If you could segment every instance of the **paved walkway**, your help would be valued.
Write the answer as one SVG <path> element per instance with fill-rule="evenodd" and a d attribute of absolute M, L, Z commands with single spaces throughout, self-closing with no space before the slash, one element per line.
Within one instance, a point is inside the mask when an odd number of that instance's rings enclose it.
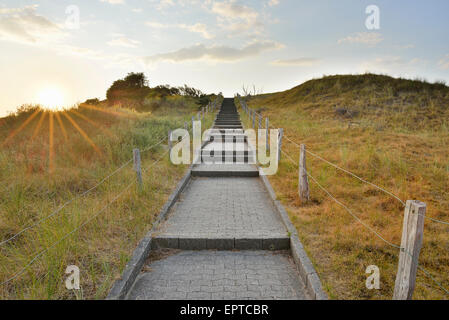
<path fill-rule="evenodd" d="M 241 128 L 241 123 L 232 99 L 225 99 L 221 110 L 215 122 L 216 133 L 226 135 L 226 144 L 217 137 L 203 149 L 210 156 L 214 145 L 225 145 L 220 152 L 212 152 L 214 159 L 213 164 L 209 164 L 210 157 L 194 168 L 192 172 L 193 177 L 153 239 L 156 247 L 162 250 L 176 249 L 158 260 L 150 259 L 147 263 L 128 296 L 130 299 L 306 299 L 305 288 L 298 275 L 289 253 L 289 237 L 283 224 L 258 176 L 258 169 L 249 163 L 248 157 L 240 155 L 233 151 L 228 142 L 229 136 L 237 135 L 235 144 L 245 144 L 239 146 L 239 150 L 249 150 L 243 139 L 241 130 L 232 130 L 226 128 Z M 226 150 L 226 156 L 231 158 L 231 163 L 221 164 L 223 154 L 222 150 Z"/>
<path fill-rule="evenodd" d="M 211 299 L 215 300 L 226 299 L 262 299 L 266 300 L 279 299 L 306 299 L 303 285 L 298 279 L 294 265 L 289 256 L 283 253 L 264 251 L 183 251 L 163 259 L 152 262 L 148 266 L 151 271 L 142 273 L 137 280 L 128 299 L 149 299 L 153 300 L 166 299 Z"/>

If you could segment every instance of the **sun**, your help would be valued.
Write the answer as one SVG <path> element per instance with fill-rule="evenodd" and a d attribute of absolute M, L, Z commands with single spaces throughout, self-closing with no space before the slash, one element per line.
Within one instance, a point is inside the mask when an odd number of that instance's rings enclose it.
<path fill-rule="evenodd" d="M 38 103 L 43 107 L 47 109 L 54 110 L 62 109 L 63 108 L 64 100 L 64 95 L 61 89 L 60 89 L 56 87 L 47 87 L 43 89 L 38 93 Z"/>

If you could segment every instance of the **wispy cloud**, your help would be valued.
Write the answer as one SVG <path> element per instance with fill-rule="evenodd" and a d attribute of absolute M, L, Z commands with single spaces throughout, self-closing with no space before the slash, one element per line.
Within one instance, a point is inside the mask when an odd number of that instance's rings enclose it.
<path fill-rule="evenodd" d="M 273 61 L 271 64 L 273 65 L 280 66 L 294 66 L 307 67 L 314 66 L 320 63 L 321 61 L 320 59 L 303 57 L 303 58 L 280 60 Z"/>
<path fill-rule="evenodd" d="M 415 70 L 417 67 L 425 65 L 427 61 L 422 59 L 416 58 L 407 59 L 399 56 L 385 56 L 383 57 L 379 57 L 372 60 L 365 61 L 361 64 L 360 68 L 362 72 L 376 72 L 389 73 L 394 72 L 407 73 Z"/>
<path fill-rule="evenodd" d="M 171 52 L 151 56 L 143 58 L 143 61 L 147 64 L 152 64 L 163 61 L 178 63 L 189 61 L 202 60 L 220 62 L 235 62 L 252 56 L 256 56 L 265 51 L 283 48 L 282 44 L 272 41 L 255 41 L 241 48 L 237 48 L 226 46 L 207 46 L 200 44 L 184 48 Z"/>
<path fill-rule="evenodd" d="M 113 39 L 106 43 L 111 46 L 116 46 L 125 47 L 134 48 L 138 47 L 141 43 L 142 42 L 129 38 L 122 34 L 116 34 L 114 39 Z"/>
<path fill-rule="evenodd" d="M 208 31 L 208 27 L 204 24 L 200 23 L 190 24 L 192 25 L 186 24 L 164 24 L 157 22 L 153 22 L 147 21 L 149 22 L 144 23 L 149 27 L 157 29 L 172 28 L 178 28 L 187 30 L 190 32 L 197 33 L 199 34 L 206 39 L 211 39 L 215 36 Z"/>
<path fill-rule="evenodd" d="M 445 70 L 449 69 L 449 54 L 446 55 L 446 56 L 441 59 L 438 63 L 439 66 L 444 70 Z"/>
<path fill-rule="evenodd" d="M 0 8 L 0 40 L 4 40 L 29 44 L 41 44 L 63 36 L 63 31 L 59 26 L 46 18 L 36 13 L 37 5 L 32 6 L 27 6 L 20 8 Z"/>
<path fill-rule="evenodd" d="M 269 7 L 270 5 L 270 7 L 279 5 L 280 1 L 281 0 L 269 0 L 268 5 Z"/>
<path fill-rule="evenodd" d="M 348 43 L 352 44 L 355 43 L 362 44 L 370 46 L 374 46 L 383 41 L 382 35 L 380 33 L 372 32 L 359 32 L 352 35 L 351 35 L 339 40 L 338 41 L 339 44 Z"/>
<path fill-rule="evenodd" d="M 264 28 L 264 24 L 260 17 L 259 13 L 255 10 L 247 6 L 238 4 L 234 1 L 217 2 L 213 3 L 211 11 L 218 15 L 218 23 L 221 28 L 230 31 L 234 34 L 241 34 L 242 32 L 257 33 L 261 33 Z"/>
<path fill-rule="evenodd" d="M 126 2 L 123 0 L 100 0 L 101 2 L 105 2 L 113 5 L 118 4 L 123 4 Z"/>

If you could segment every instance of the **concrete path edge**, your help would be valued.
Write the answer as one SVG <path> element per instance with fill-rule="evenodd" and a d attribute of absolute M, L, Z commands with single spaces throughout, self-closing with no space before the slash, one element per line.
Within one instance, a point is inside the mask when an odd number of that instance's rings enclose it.
<path fill-rule="evenodd" d="M 120 279 L 116 280 L 106 299 L 107 300 L 123 300 L 131 289 L 145 262 L 148 257 L 151 250 L 153 232 L 158 225 L 166 216 L 169 211 L 176 202 L 190 180 L 193 165 L 191 165 L 187 172 L 178 184 L 174 191 L 172 192 L 167 201 L 161 210 L 159 215 L 151 230 L 150 230 L 140 242 L 134 251 L 132 256 L 125 268 Z"/>
<path fill-rule="evenodd" d="M 317 300 L 328 300 L 328 296 L 322 288 L 321 281 L 300 240 L 296 229 L 290 220 L 288 214 L 277 197 L 267 177 L 262 174 L 260 177 L 274 205 L 290 235 L 290 248 L 292 256 L 301 277 L 311 298 Z"/>

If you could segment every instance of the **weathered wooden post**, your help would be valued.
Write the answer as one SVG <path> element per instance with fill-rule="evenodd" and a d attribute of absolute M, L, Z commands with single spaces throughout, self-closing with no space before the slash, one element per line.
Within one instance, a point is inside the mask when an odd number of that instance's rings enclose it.
<path fill-rule="evenodd" d="M 136 148 L 136 149 L 133 150 L 134 170 L 136 171 L 137 179 L 139 188 L 142 188 L 142 183 L 143 185 L 142 178 L 141 165 L 141 161 L 140 150 Z"/>
<path fill-rule="evenodd" d="M 278 151 L 277 149 L 278 155 L 278 161 L 280 161 L 281 157 L 282 144 L 283 132 L 283 128 L 281 128 L 279 129 L 278 146 Z"/>
<path fill-rule="evenodd" d="M 262 127 L 262 117 L 263 116 L 259 115 L 258 120 L 258 129 L 261 129 Z"/>
<path fill-rule="evenodd" d="M 187 132 L 188 130 L 188 122 L 186 122 L 188 121 L 184 122 L 184 128 Z"/>
<path fill-rule="evenodd" d="M 192 133 L 193 131 L 194 123 L 195 119 L 193 115 L 191 119 L 192 125 Z"/>
<path fill-rule="evenodd" d="M 255 129 L 255 118 L 256 112 L 257 111 L 253 110 L 252 115 L 252 128 Z"/>
<path fill-rule="evenodd" d="M 197 114 L 197 120 L 200 121 L 201 121 L 201 115 L 199 111 Z"/>
<path fill-rule="evenodd" d="M 416 276 L 420 251 L 422 244 L 424 221 L 426 210 L 426 204 L 422 202 L 413 200 L 407 200 L 404 215 L 400 254 L 399 255 L 398 271 L 396 276 L 393 300 L 411 300 L 414 292 Z"/>
<path fill-rule="evenodd" d="M 204 119 L 205 111 L 204 110 L 204 106 L 201 111 L 202 113 L 202 119 Z"/>
<path fill-rule="evenodd" d="M 269 150 L 269 120 L 267 116 L 266 119 L 265 123 L 266 129 L 266 150 Z"/>
<path fill-rule="evenodd" d="M 298 186 L 299 190 L 299 194 L 301 202 L 304 203 L 308 202 L 310 200 L 309 185 L 306 166 L 306 146 L 303 144 L 300 145 L 299 167 L 299 182 Z"/>

